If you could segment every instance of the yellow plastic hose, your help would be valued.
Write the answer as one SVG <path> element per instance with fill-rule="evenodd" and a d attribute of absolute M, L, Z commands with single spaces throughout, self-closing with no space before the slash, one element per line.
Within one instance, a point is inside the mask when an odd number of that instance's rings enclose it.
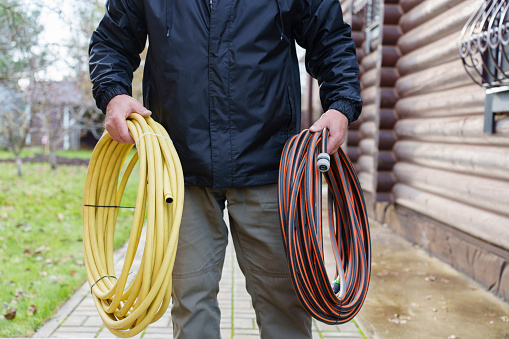
<path fill-rule="evenodd" d="M 170 302 L 172 285 L 172 271 L 176 252 L 184 198 L 184 185 L 182 169 L 177 153 L 165 129 L 151 118 L 146 118 L 134 113 L 127 121 L 130 134 L 137 143 L 137 152 L 129 163 L 119 184 L 119 179 L 122 166 L 133 145 L 116 143 L 106 131 L 94 149 L 89 165 L 86 178 L 83 201 L 83 235 L 85 262 L 88 279 L 96 307 L 106 327 L 116 336 L 125 338 L 134 336 L 161 317 L 165 312 Z M 120 275 L 116 277 L 113 262 L 113 239 L 118 210 L 127 181 L 139 158 L 139 182 L 133 223 L 124 263 Z M 126 288 L 127 280 L 139 243 L 145 216 L 147 216 L 146 240 L 141 265 L 132 283 Z"/>

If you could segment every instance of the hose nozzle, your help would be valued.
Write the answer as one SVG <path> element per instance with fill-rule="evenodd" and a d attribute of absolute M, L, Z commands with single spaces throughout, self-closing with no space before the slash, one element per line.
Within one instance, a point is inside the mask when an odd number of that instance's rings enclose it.
<path fill-rule="evenodd" d="M 329 170 L 330 166 L 330 158 L 329 154 L 325 153 L 320 153 L 317 158 L 317 165 L 320 172 L 326 172 Z"/>

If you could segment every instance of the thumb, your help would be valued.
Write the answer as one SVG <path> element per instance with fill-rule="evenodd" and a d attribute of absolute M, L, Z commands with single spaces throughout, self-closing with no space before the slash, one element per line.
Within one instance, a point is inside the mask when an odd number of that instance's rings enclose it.
<path fill-rule="evenodd" d="M 315 122 L 309 129 L 310 132 L 317 132 L 322 131 L 326 126 L 327 128 L 326 122 L 324 121 L 325 120 L 321 118 Z"/>
<path fill-rule="evenodd" d="M 134 101 L 131 107 L 132 111 L 137 113 L 143 116 L 143 117 L 147 117 L 151 115 L 152 113 L 151 111 L 146 108 L 140 103 L 138 101 Z"/>

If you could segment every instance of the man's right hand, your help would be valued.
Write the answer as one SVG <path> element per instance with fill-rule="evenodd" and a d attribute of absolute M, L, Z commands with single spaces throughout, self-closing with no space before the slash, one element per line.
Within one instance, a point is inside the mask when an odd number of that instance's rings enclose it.
<path fill-rule="evenodd" d="M 151 112 L 147 109 L 138 101 L 130 96 L 123 94 L 115 96 L 111 99 L 106 108 L 105 127 L 113 140 L 120 143 L 127 143 L 134 144 L 135 142 L 129 133 L 129 131 L 125 120 L 133 113 L 137 113 L 145 117 L 151 116 Z"/>

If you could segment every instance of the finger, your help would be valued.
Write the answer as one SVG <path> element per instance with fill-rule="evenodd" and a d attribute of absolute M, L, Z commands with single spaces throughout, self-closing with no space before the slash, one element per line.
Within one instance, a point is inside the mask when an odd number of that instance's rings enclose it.
<path fill-rule="evenodd" d="M 309 129 L 309 131 L 313 132 L 317 132 L 321 131 L 326 127 L 328 127 L 328 124 L 326 119 L 322 119 L 323 115 L 322 116 L 322 117 L 313 124 Z"/>
<path fill-rule="evenodd" d="M 108 132 L 113 140 L 119 143 L 134 143 L 134 141 L 130 135 L 127 127 L 126 120 L 120 116 L 117 116 L 110 118 L 106 125 Z"/>
<path fill-rule="evenodd" d="M 119 142 L 124 143 L 134 144 L 135 143 L 133 139 L 129 133 L 129 128 L 128 130 L 127 124 L 125 120 L 121 120 L 119 124 L 117 124 L 118 133 L 121 141 Z"/>
<path fill-rule="evenodd" d="M 339 136 L 329 134 L 329 137 L 327 141 L 327 152 L 328 154 L 332 154 L 336 152 L 340 146 L 341 144 Z"/>
<path fill-rule="evenodd" d="M 121 142 L 121 139 L 119 135 L 117 127 L 112 123 L 111 119 L 107 119 L 107 120 L 105 123 L 105 127 L 109 134 L 112 139 L 117 142 Z"/>
<path fill-rule="evenodd" d="M 145 117 L 147 117 L 151 115 L 152 113 L 151 111 L 147 109 L 141 104 L 136 100 L 133 100 L 132 103 L 131 108 L 132 112 L 135 112 Z"/>

